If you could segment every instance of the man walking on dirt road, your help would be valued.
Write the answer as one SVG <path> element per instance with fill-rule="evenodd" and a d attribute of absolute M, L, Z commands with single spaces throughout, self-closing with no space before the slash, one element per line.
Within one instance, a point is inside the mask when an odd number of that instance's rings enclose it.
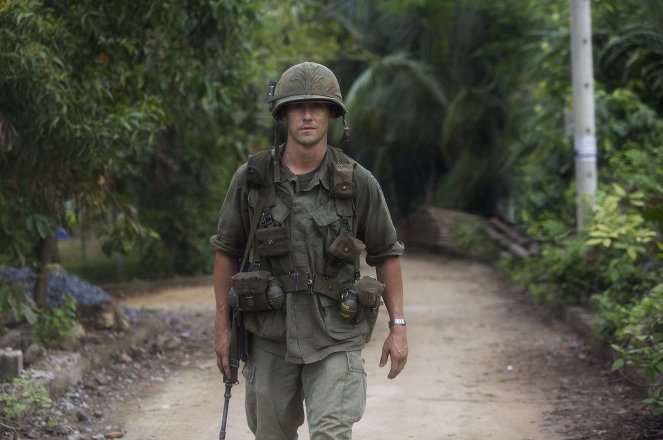
<path fill-rule="evenodd" d="M 231 182 L 220 213 L 217 233 L 210 240 L 215 250 L 214 286 L 216 299 L 215 348 L 219 370 L 230 378 L 231 308 L 242 313 L 244 326 L 251 336 L 249 357 L 242 370 L 246 385 L 246 411 L 248 423 L 257 440 L 274 439 L 297 439 L 297 429 L 304 423 L 304 402 L 311 440 L 352 439 L 352 427 L 363 415 L 366 399 L 366 377 L 361 352 L 372 331 L 382 299 L 389 314 L 390 332 L 383 346 L 380 367 L 390 362 L 389 378 L 393 379 L 404 369 L 408 354 L 405 322 L 403 314 L 403 289 L 399 256 L 403 253 L 403 244 L 399 242 L 379 184 L 369 171 L 326 142 L 331 119 L 342 117 L 344 124 L 346 111 L 337 80 L 331 70 L 320 64 L 305 62 L 287 69 L 270 93 L 269 103 L 274 119 L 287 123 L 287 142 L 271 150 L 254 155 L 237 170 Z M 365 251 L 368 265 L 376 266 L 377 280 L 359 274 L 360 254 Z"/>

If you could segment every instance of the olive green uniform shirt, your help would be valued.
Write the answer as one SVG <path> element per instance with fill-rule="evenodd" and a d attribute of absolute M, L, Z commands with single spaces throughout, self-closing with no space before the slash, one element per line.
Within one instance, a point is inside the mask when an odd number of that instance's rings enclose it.
<path fill-rule="evenodd" d="M 290 252 L 276 257 L 262 258 L 259 269 L 270 271 L 274 276 L 294 273 L 320 276 L 325 270 L 329 257 L 327 250 L 336 237 L 344 230 L 354 230 L 354 236 L 366 244 L 366 262 L 372 266 L 388 257 L 402 255 L 405 246 L 399 241 L 380 187 L 373 175 L 359 164 L 354 171 L 354 217 L 348 221 L 338 216 L 334 199 L 329 192 L 331 183 L 330 168 L 331 161 L 346 163 L 350 161 L 340 150 L 329 147 L 319 169 L 300 186 L 300 179 L 281 164 L 281 179 L 270 191 L 266 203 L 276 226 L 284 226 L 289 236 Z M 280 310 L 244 313 L 247 330 L 254 335 L 254 343 L 275 354 L 283 354 L 289 363 L 312 363 L 324 358 L 333 352 L 359 350 L 363 348 L 368 326 L 366 320 L 353 324 L 341 317 L 338 308 L 338 301 L 324 295 L 301 291 L 287 292 L 285 304 Z M 231 182 L 220 212 L 217 233 L 209 239 L 214 249 L 238 259 L 242 259 L 250 230 L 250 221 L 258 201 L 259 190 L 246 182 L 247 164 L 243 164 L 236 172 Z M 354 280 L 354 266 L 349 263 L 335 269 L 333 280 L 343 285 L 351 285 Z M 267 227 L 261 222 L 257 228 Z"/>

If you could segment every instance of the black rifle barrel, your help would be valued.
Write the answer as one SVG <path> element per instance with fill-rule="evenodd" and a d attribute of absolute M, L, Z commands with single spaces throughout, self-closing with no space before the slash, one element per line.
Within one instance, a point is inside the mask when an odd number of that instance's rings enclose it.
<path fill-rule="evenodd" d="M 226 431 L 227 419 L 229 407 L 229 403 L 231 396 L 231 391 L 233 384 L 232 382 L 228 381 L 225 385 L 224 402 L 223 415 L 221 423 L 221 427 L 219 436 L 219 440 L 225 440 L 226 436 Z"/>
<path fill-rule="evenodd" d="M 238 372 L 240 363 L 238 349 L 238 327 L 238 315 L 237 315 L 231 311 L 231 337 L 229 354 L 230 372 L 231 376 L 229 378 L 223 373 L 223 382 L 225 383 L 224 404 L 219 440 L 225 440 L 226 436 L 226 427 L 232 386 L 238 383 Z"/>

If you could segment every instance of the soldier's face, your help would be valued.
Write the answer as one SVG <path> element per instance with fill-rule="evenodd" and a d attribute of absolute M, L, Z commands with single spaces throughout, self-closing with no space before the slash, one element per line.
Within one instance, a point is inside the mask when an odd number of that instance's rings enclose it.
<path fill-rule="evenodd" d="M 288 129 L 289 140 L 293 140 L 303 146 L 311 147 L 319 144 L 323 142 L 325 146 L 327 142 L 327 134 L 331 117 L 330 105 L 323 102 L 300 102 L 287 105 L 286 118 Z"/>

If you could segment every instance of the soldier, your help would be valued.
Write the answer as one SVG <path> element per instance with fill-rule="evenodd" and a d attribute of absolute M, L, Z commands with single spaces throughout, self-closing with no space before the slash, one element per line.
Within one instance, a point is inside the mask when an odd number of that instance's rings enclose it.
<path fill-rule="evenodd" d="M 369 338 L 382 298 L 388 311 L 390 332 L 383 346 L 380 367 L 390 362 L 389 380 L 395 378 L 404 368 L 408 354 L 405 322 L 403 314 L 403 288 L 399 257 L 405 248 L 398 239 L 379 184 L 370 172 L 327 143 L 328 129 L 332 119 L 346 115 L 338 82 L 332 71 L 320 64 L 305 62 L 285 70 L 268 101 L 274 118 L 287 124 L 287 142 L 270 151 L 255 154 L 235 172 L 220 212 L 217 233 L 209 239 L 215 251 L 214 286 L 216 301 L 215 348 L 219 370 L 230 378 L 229 350 L 231 337 L 230 306 L 242 311 L 244 324 L 251 336 L 250 354 L 242 370 L 246 385 L 246 413 L 249 426 L 256 439 L 297 439 L 297 428 L 304 423 L 304 401 L 311 440 L 352 439 L 352 425 L 362 417 L 366 399 L 366 377 L 361 351 Z M 359 275 L 359 256 L 365 250 L 367 264 L 376 267 L 377 280 Z"/>

